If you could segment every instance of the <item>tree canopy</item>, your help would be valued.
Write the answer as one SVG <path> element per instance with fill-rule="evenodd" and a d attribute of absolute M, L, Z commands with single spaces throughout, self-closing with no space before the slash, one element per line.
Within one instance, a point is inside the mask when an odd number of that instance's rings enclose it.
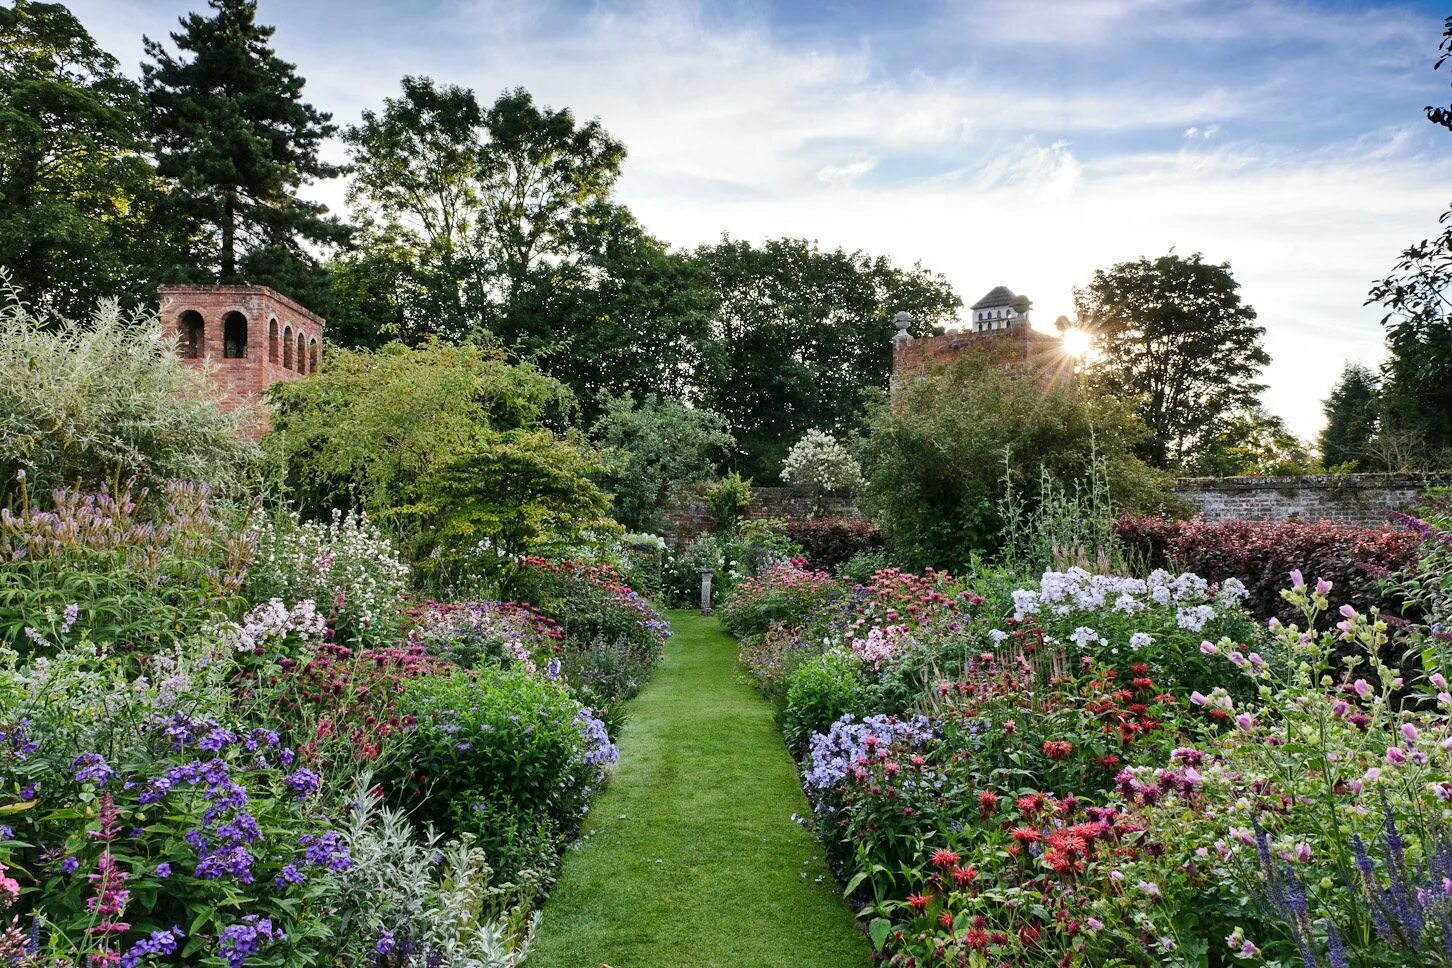
<path fill-rule="evenodd" d="M 1139 414 L 1151 432 L 1143 451 L 1149 462 L 1162 467 L 1183 467 L 1237 416 L 1256 409 L 1263 384 L 1256 381 L 1270 358 L 1261 345 L 1265 329 L 1255 324 L 1256 312 L 1243 302 L 1228 264 L 1207 263 L 1199 253 L 1185 258 L 1173 252 L 1152 260 L 1143 257 L 1096 272 L 1088 286 L 1074 293 L 1080 326 L 1092 333 L 1102 357 L 1092 368 L 1096 380 L 1106 392 L 1137 400 Z"/>
<path fill-rule="evenodd" d="M 143 82 L 149 109 L 149 129 L 160 175 L 167 180 L 177 213 L 199 234 L 196 265 L 220 282 L 265 281 L 289 262 L 308 262 L 310 257 L 304 243 L 336 243 L 346 236 L 342 224 L 326 215 L 323 205 L 302 199 L 297 192 L 308 180 L 336 176 L 342 169 L 319 159 L 320 146 L 335 130 L 328 116 L 301 99 L 305 80 L 268 45 L 275 28 L 257 23 L 256 0 L 208 0 L 211 16 L 191 12 L 181 19 L 181 29 L 170 35 L 177 54 L 158 41 L 144 38 Z M 261 273 L 248 271 L 247 257 Z"/>

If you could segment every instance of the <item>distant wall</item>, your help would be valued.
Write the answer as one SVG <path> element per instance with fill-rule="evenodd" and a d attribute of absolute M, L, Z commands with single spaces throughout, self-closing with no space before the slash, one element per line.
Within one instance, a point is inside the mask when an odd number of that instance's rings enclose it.
<path fill-rule="evenodd" d="M 1269 477 L 1191 478 L 1178 480 L 1173 492 L 1198 516 L 1213 522 L 1232 520 L 1295 520 L 1311 522 L 1324 520 L 1363 525 L 1383 525 L 1390 513 L 1416 503 L 1431 487 L 1452 486 L 1452 473 L 1433 474 L 1366 474 Z"/>
<path fill-rule="evenodd" d="M 673 543 L 686 541 L 713 528 L 712 520 L 703 499 L 707 485 L 698 485 L 681 489 L 672 505 L 666 512 L 667 519 L 664 536 Z M 746 513 L 748 519 L 774 518 L 803 519 L 810 517 L 813 509 L 813 500 L 809 490 L 792 487 L 753 487 L 751 493 L 751 503 Z M 865 520 L 865 516 L 849 498 L 828 498 L 825 503 L 825 516 L 853 520 Z"/>

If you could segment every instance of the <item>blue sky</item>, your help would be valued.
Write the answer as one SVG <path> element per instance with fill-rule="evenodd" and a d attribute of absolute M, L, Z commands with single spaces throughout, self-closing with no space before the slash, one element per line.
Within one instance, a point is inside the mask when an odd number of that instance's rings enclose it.
<path fill-rule="evenodd" d="M 1452 195 L 1452 137 L 1424 121 L 1422 106 L 1452 100 L 1452 71 L 1431 71 L 1444 12 L 1430 4 L 1216 0 L 976 0 L 972 2 L 557 2 L 553 0 L 261 0 L 262 18 L 278 27 L 275 46 L 309 78 L 308 98 L 346 124 L 396 90 L 400 76 L 414 72 L 473 87 L 486 97 L 520 84 L 548 103 L 598 118 L 630 149 L 619 192 L 655 234 L 676 245 L 792 234 L 921 263 L 946 275 L 969 304 L 997 283 L 1033 297 L 1040 327 L 1072 309 L 1072 289 L 1112 262 L 1176 248 L 1230 263 L 1268 332 L 1267 406 L 1305 437 L 1319 429 L 1321 400 L 1344 361 L 1378 362 L 1382 353 L 1378 310 L 1362 305 L 1369 282 L 1385 273 L 1402 247 L 1431 233 Z M 103 43 L 133 71 L 140 58 L 140 34 L 162 37 L 195 0 L 77 0 L 70 5 Z M 315 196 L 342 207 L 341 184 L 316 186 Z"/>

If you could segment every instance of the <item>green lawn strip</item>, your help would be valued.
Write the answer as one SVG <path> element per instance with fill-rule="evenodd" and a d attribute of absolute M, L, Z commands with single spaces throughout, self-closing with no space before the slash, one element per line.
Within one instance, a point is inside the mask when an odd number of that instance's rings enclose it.
<path fill-rule="evenodd" d="M 527 968 L 771 968 L 856 968 L 870 965 L 869 946 L 827 873 L 816 841 L 790 818 L 809 809 L 769 708 L 737 668 L 735 641 L 714 622 L 687 611 L 670 614 L 676 632 L 652 681 L 633 702 L 620 742 L 622 763 L 586 822 L 587 836 L 566 855 L 559 883 L 547 904 Z"/>

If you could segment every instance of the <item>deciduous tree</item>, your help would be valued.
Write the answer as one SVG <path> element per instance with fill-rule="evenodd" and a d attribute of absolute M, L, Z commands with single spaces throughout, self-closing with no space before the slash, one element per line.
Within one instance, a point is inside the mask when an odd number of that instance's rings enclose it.
<path fill-rule="evenodd" d="M 1096 272 L 1090 284 L 1074 293 L 1080 326 L 1091 332 L 1102 355 L 1093 368 L 1095 379 L 1107 392 L 1136 400 L 1140 416 L 1151 431 L 1143 452 L 1150 462 L 1162 467 L 1183 467 L 1236 415 L 1254 409 L 1264 385 L 1256 381 L 1270 358 L 1261 345 L 1265 329 L 1255 324 L 1256 312 L 1242 301 L 1229 265 L 1207 263 L 1199 253 L 1185 258 L 1172 252 L 1153 260 L 1143 258 Z"/>

